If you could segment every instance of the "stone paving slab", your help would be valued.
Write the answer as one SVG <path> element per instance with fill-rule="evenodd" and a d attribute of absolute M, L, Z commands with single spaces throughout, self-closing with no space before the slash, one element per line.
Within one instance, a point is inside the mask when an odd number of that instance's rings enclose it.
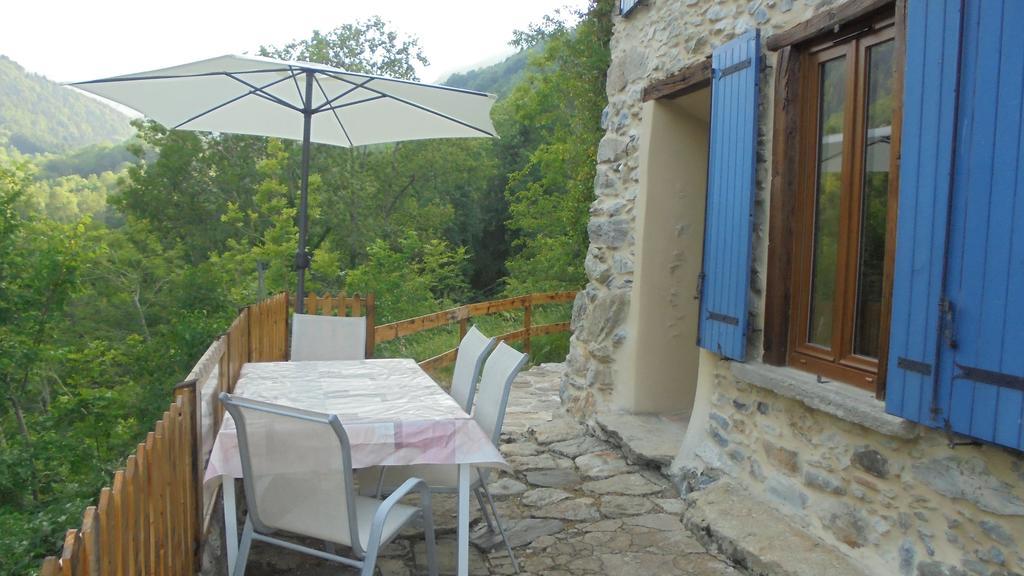
<path fill-rule="evenodd" d="M 604 441 L 589 436 L 587 428 L 564 416 L 560 409 L 559 389 L 563 366 L 545 363 L 521 374 L 513 384 L 501 449 L 515 470 L 492 475 L 492 493 L 524 574 L 557 576 L 624 575 L 738 576 L 743 574 L 720 555 L 708 551 L 683 525 L 684 504 L 673 486 L 656 469 L 643 467 L 652 459 L 638 461 Z M 358 573 L 352 569 L 257 542 L 246 574 L 257 576 L 284 574 L 291 576 L 350 575 Z M 488 530 L 473 501 L 470 574 L 507 575 L 515 573 L 500 538 Z M 382 574 L 406 576 L 425 573 L 425 558 L 422 534 L 411 530 L 384 549 L 379 565 Z M 433 497 L 442 575 L 454 573 L 455 497 L 447 494 Z"/>

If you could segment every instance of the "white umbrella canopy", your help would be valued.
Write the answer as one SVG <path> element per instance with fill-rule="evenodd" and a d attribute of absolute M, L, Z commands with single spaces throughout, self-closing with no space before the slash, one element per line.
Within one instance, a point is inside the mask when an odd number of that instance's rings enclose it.
<path fill-rule="evenodd" d="M 304 272 L 310 261 L 306 253 L 309 146 L 311 142 L 347 147 L 410 140 L 438 138 L 492 137 L 496 135 L 489 113 L 495 96 L 466 90 L 378 76 L 354 73 L 323 65 L 248 56 L 227 55 L 157 70 L 70 84 L 133 109 L 171 129 L 259 135 L 302 141 L 303 145 L 301 195 L 299 211 L 299 250 L 295 258 L 298 271 L 298 294 L 304 294 Z M 303 298 L 297 298 L 297 311 L 302 312 Z"/>

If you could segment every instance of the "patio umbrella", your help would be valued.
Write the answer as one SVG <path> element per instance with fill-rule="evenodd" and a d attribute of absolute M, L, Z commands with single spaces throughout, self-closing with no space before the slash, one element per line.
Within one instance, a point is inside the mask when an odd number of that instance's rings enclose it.
<path fill-rule="evenodd" d="M 302 141 L 301 186 L 299 213 L 299 244 L 296 256 L 297 280 L 297 312 L 303 312 L 304 274 L 310 263 L 306 252 L 310 142 L 347 147 L 399 141 L 436 138 L 490 137 L 496 136 L 489 112 L 495 98 L 488 94 L 385 77 L 354 73 L 323 65 L 248 56 L 228 55 L 162 69 L 77 83 L 71 85 L 126 106 L 173 129 L 259 135 Z"/>

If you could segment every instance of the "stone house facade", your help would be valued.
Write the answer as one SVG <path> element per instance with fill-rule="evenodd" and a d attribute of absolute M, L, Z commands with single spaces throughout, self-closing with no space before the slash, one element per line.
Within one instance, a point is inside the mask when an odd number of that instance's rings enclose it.
<path fill-rule="evenodd" d="M 572 415 L 593 422 L 606 413 L 659 414 L 687 423 L 669 471 L 685 492 L 721 481 L 735 483 L 817 539 L 851 557 L 870 574 L 1024 574 L 1024 467 L 1019 434 L 1006 438 L 1004 424 L 1021 426 L 1020 386 L 1024 367 L 1005 359 L 1001 371 L 965 367 L 970 334 L 951 339 L 939 297 L 922 309 L 940 319 L 930 324 L 914 324 L 913 307 L 933 295 L 919 279 L 923 264 L 907 264 L 909 203 L 915 185 L 942 162 L 906 160 L 944 137 L 927 133 L 945 120 L 955 127 L 947 154 L 979 166 L 963 135 L 984 125 L 981 118 L 954 112 L 967 96 L 941 104 L 944 87 L 984 81 L 984 50 L 1015 52 L 1014 34 L 999 35 L 1003 44 L 987 45 L 984 27 L 999 25 L 984 12 L 996 5 L 1010 21 L 1016 0 L 644 0 L 615 17 L 603 124 L 607 132 L 600 144 L 585 266 L 590 282 L 576 300 L 562 401 Z M 713 148 L 723 142 L 715 83 L 749 64 L 718 64 L 718 55 L 741 38 L 756 43 L 751 80 L 757 120 L 751 143 L 749 236 L 741 320 L 719 313 L 733 327 L 746 323 L 739 354 L 707 345 L 709 317 L 709 250 L 717 250 L 712 204 L 722 189 Z M 813 288 L 799 295 L 801 277 L 820 285 L 819 268 L 830 265 L 821 248 L 824 212 L 805 208 L 824 204 L 831 174 L 844 183 L 851 166 L 861 171 L 856 187 L 892 174 L 888 205 L 878 216 L 889 251 L 877 261 L 878 302 L 856 301 L 856 311 L 818 324 L 813 302 L 846 310 Z M 1024 350 L 1010 339 L 1012 324 L 1024 324 L 1024 309 L 1008 284 L 1024 270 L 1023 242 L 1011 239 L 1006 260 L 963 277 L 1007 269 L 1003 332 L 977 331 L 979 340 L 996 340 L 1009 359 Z M 948 172 L 953 236 L 946 248 L 918 246 L 919 254 L 937 254 L 943 275 L 969 266 L 947 254 L 957 242 L 958 183 L 956 167 Z M 1000 89 L 1005 104 L 994 106 L 994 123 L 1018 137 L 1022 131 L 1019 93 Z M 1013 190 L 1004 226 L 1024 232 L 1024 196 L 1019 179 L 999 188 Z M 820 362 L 813 345 L 821 327 L 826 344 L 854 347 L 851 361 Z M 942 350 L 933 358 L 910 357 L 906 342 L 933 329 Z M 964 428 L 957 416 L 963 381 L 972 379 L 973 423 Z M 827 128 L 842 82 L 863 106 L 840 104 L 841 128 Z M 1004 58 L 991 77 L 1020 82 L 1024 69 Z M 974 172 L 1004 182 L 1020 161 Z M 894 54 L 885 86 L 875 82 L 884 49 Z M 960 58 L 942 58 L 928 42 L 955 42 Z M 882 342 L 860 353 L 837 326 L 844 321 L 858 341 Z M 997 392 L 989 415 L 979 395 L 990 384 Z M 948 391 L 947 400 L 918 401 L 912 394 Z M 856 62 L 831 81 L 831 66 L 844 58 Z M 929 80 L 929 69 L 959 65 L 957 72 Z M 828 165 L 837 145 L 851 164 Z M 797 238 L 805 221 L 818 222 L 809 238 Z M 867 275 L 863 248 L 855 274 Z M 860 322 L 863 310 L 873 313 L 882 321 Z M 943 373 L 943 354 L 959 374 Z M 971 312 L 965 295 L 961 316 L 966 324 Z M 799 268 L 805 243 L 811 264 Z M 867 225 L 861 224 L 860 246 L 867 244 Z M 867 281 L 857 280 L 856 294 L 867 292 Z M 889 119 L 873 126 L 876 109 Z M 994 421 L 994 434 L 975 431 Z M 921 414 L 906 408 L 913 396 Z M 990 243 L 987 254 L 1006 252 Z M 841 224 L 841 235 L 857 224 Z"/>

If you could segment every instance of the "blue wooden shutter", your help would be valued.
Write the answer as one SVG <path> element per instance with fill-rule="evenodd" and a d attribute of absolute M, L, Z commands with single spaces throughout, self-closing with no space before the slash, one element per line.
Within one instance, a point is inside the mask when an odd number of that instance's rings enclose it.
<path fill-rule="evenodd" d="M 953 163 L 953 141 L 955 132 L 961 13 L 960 0 L 909 0 L 907 8 L 902 137 L 895 267 L 886 393 L 887 412 L 918 422 L 934 425 L 941 423 L 935 386 L 937 381 L 945 245 Z"/>
<path fill-rule="evenodd" d="M 950 338 L 956 339 L 940 369 L 942 397 L 939 405 L 947 407 L 949 428 L 953 431 L 1018 449 L 1023 448 L 1024 416 L 1024 141 L 1024 38 L 1018 26 L 1024 19 L 1024 3 L 1017 0 L 968 0 L 963 16 L 961 85 L 946 285 L 951 308 Z"/>
<path fill-rule="evenodd" d="M 699 346 L 736 360 L 745 359 L 751 258 L 752 216 L 755 182 L 760 59 L 758 30 L 753 30 L 715 49 L 712 56 L 712 98 L 709 166 L 705 224 L 699 339 Z"/>
<path fill-rule="evenodd" d="M 907 57 L 899 215 L 887 405 L 888 411 L 915 421 L 1014 448 L 1024 448 L 1024 138 L 1024 37 L 1015 28 L 1024 18 L 1024 3 L 1014 0 L 913 0 L 908 4 Z"/>

